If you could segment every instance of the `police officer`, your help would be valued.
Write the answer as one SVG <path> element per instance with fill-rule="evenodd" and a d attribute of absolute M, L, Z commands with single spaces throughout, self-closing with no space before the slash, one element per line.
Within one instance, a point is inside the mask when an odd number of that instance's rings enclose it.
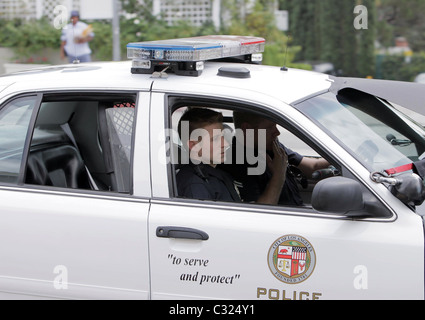
<path fill-rule="evenodd" d="M 326 168 L 330 165 L 328 161 L 324 159 L 313 159 L 305 157 L 287 148 L 278 142 L 277 138 L 280 134 L 275 122 L 269 120 L 247 112 L 237 112 L 235 111 L 233 115 L 235 128 L 241 130 L 244 135 L 240 136 L 236 135 L 233 140 L 231 154 L 233 158 L 230 162 L 219 166 L 221 169 L 230 173 L 240 186 L 239 190 L 241 198 L 245 202 L 252 202 L 275 205 L 279 204 L 284 205 L 292 205 L 299 206 L 303 205 L 295 177 L 291 171 L 289 165 L 299 168 L 305 175 L 310 176 L 315 171 L 321 169 Z M 259 154 L 262 152 L 267 161 L 263 171 L 256 174 L 249 174 L 248 168 L 258 165 L 246 158 L 251 154 Z M 239 151 L 243 149 L 243 163 L 236 160 Z M 260 140 L 260 131 L 264 131 L 264 139 Z M 250 130 L 255 134 L 250 135 L 247 134 Z M 246 149 L 251 148 L 256 149 L 251 152 Z M 250 136 L 254 141 L 248 141 Z"/>
<path fill-rule="evenodd" d="M 178 129 L 183 145 L 189 153 L 189 164 L 184 165 L 177 174 L 177 182 L 178 196 L 203 200 L 234 201 L 239 202 L 240 198 L 235 188 L 233 180 L 229 174 L 217 168 L 217 164 L 223 163 L 226 155 L 226 149 L 228 149 L 229 145 L 224 138 L 223 129 L 223 117 L 221 113 L 205 108 L 193 108 L 184 113 L 180 121 Z"/>

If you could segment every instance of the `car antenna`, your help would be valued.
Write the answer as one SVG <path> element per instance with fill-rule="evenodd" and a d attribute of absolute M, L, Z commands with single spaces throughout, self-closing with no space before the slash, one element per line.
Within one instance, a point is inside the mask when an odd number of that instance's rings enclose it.
<path fill-rule="evenodd" d="M 153 73 L 151 77 L 154 78 L 168 78 L 168 74 L 166 72 L 169 68 L 171 66 L 167 66 L 166 68 L 161 71 L 157 72 L 159 71 Z"/>
<path fill-rule="evenodd" d="M 77 50 L 76 45 L 74 45 L 74 49 L 75 53 L 74 51 L 75 56 L 73 62 L 71 63 L 75 64 L 79 64 L 80 62 L 80 61 L 77 56 Z M 72 24 L 73 33 L 73 37 L 75 40 L 75 26 L 76 25 Z"/>
<path fill-rule="evenodd" d="M 280 70 L 283 71 L 288 71 L 288 68 L 286 67 L 287 57 L 288 50 L 290 39 L 290 35 L 288 35 L 288 38 L 286 47 L 285 52 L 284 65 L 282 66 Z"/>

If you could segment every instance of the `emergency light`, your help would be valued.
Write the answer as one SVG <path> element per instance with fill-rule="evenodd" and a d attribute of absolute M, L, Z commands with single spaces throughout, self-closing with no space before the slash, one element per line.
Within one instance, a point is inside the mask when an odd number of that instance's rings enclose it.
<path fill-rule="evenodd" d="M 179 75 L 199 76 L 203 69 L 203 62 L 209 60 L 214 60 L 226 58 L 234 58 L 238 57 L 254 63 L 261 61 L 261 53 L 264 52 L 265 43 L 265 39 L 259 37 L 243 36 L 218 35 L 196 37 L 133 43 L 127 44 L 127 54 L 128 58 L 133 60 L 131 72 L 134 74 L 140 73 L 145 74 L 151 74 L 156 71 L 161 71 L 166 68 Z"/>

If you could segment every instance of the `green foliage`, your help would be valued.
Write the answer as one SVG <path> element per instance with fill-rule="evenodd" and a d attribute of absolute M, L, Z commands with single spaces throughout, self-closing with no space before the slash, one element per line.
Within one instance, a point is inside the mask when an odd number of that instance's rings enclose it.
<path fill-rule="evenodd" d="M 91 47 L 93 57 L 97 60 L 106 61 L 112 60 L 112 28 L 110 23 L 98 21 L 92 23 L 93 31 L 95 33 L 95 37 L 93 39 L 90 43 L 90 49 Z"/>
<path fill-rule="evenodd" d="M 374 48 L 376 15 L 375 8 L 375 0 L 322 0 L 318 1 L 304 0 L 279 0 L 280 8 L 290 11 L 290 32 L 294 39 L 294 44 L 302 47 L 295 59 L 301 61 L 323 61 L 333 63 L 336 69 L 342 71 L 344 75 L 355 76 L 361 76 L 374 75 Z M 357 30 L 354 25 L 355 16 L 354 11 L 355 6 L 362 4 L 368 9 L 368 30 Z"/>
<path fill-rule="evenodd" d="M 231 14 L 232 18 L 224 23 L 221 32 L 222 34 L 239 35 L 248 35 L 262 37 L 266 38 L 266 47 L 263 56 L 263 64 L 268 65 L 281 66 L 285 65 L 291 67 L 291 64 L 296 54 L 301 48 L 298 46 L 289 46 L 290 39 L 281 31 L 277 29 L 274 15 L 271 9 L 273 1 L 257 0 L 253 11 L 243 16 L 237 2 L 231 1 L 222 1 Z M 304 68 L 308 68 L 308 66 L 298 65 Z"/>
<path fill-rule="evenodd" d="M 381 77 L 388 80 L 413 81 L 416 76 L 420 73 L 425 72 L 425 53 L 421 53 L 415 54 L 411 57 L 411 61 L 407 62 L 405 57 L 402 55 L 390 55 L 384 56 L 380 66 L 381 73 L 382 73 Z"/>
<path fill-rule="evenodd" d="M 0 42 L 2 46 L 13 48 L 18 58 L 27 58 L 45 48 L 59 48 L 60 44 L 60 37 L 61 31 L 56 29 L 45 19 L 33 20 L 28 22 L 20 20 L 13 20 L 9 21 L 5 20 L 0 20 L 0 28 L 3 32 L 0 32 Z"/>
<path fill-rule="evenodd" d="M 377 9 L 380 18 L 378 24 L 378 32 L 377 36 L 379 41 L 385 46 L 394 46 L 394 38 L 398 36 L 403 36 L 407 38 L 411 47 L 415 51 L 425 51 L 425 25 L 423 17 L 423 13 L 425 10 L 425 0 L 411 0 L 407 1 L 391 0 L 379 0 L 377 3 Z"/>

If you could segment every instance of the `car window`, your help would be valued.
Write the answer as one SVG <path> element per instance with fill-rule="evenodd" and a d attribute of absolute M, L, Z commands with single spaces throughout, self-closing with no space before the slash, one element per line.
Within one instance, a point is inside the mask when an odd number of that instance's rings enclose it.
<path fill-rule="evenodd" d="M 85 96 L 46 96 L 41 105 L 36 121 L 26 168 L 26 184 L 75 189 L 131 193 L 131 161 L 135 105 L 135 95 L 122 94 L 106 96 L 93 94 Z"/>
<path fill-rule="evenodd" d="M 0 181 L 3 182 L 17 183 L 19 175 L 25 142 L 31 117 L 36 101 L 36 97 L 26 97 L 13 100 L 0 109 Z"/>
<path fill-rule="evenodd" d="M 293 125 L 278 116 L 266 112 L 260 108 L 256 109 L 251 106 L 228 106 L 226 102 L 208 101 L 190 101 L 185 105 L 179 100 L 178 105 L 173 108 L 171 103 L 169 123 L 173 134 L 170 138 L 170 166 L 173 178 L 170 190 L 173 197 L 191 200 L 203 200 L 219 202 L 242 202 L 246 206 L 259 205 L 268 205 L 290 207 L 294 210 L 310 210 L 315 213 L 320 213 L 313 208 L 313 195 L 315 187 L 322 180 L 337 176 L 347 179 L 356 179 L 346 168 L 326 153 L 322 147 L 313 143 L 305 132 L 298 131 Z M 190 170 L 186 168 L 194 164 L 189 161 L 190 157 L 186 146 L 180 139 L 178 124 L 185 112 L 197 108 L 206 108 L 221 113 L 223 117 L 223 136 L 229 145 L 227 153 L 224 162 L 215 166 L 231 177 L 233 187 L 219 173 L 219 178 L 228 189 L 235 188 L 239 195 L 241 201 L 236 201 L 228 197 L 219 198 L 223 185 L 217 189 L 211 187 L 216 172 L 212 171 L 207 166 L 207 171 Z M 280 147 L 284 149 L 288 156 L 289 165 L 286 174 L 285 185 L 280 193 L 276 202 L 266 202 L 260 200 L 270 181 L 271 173 L 271 168 L 264 163 L 260 166 L 262 150 L 258 149 L 251 154 L 251 160 L 248 159 L 248 149 L 243 150 L 243 158 L 238 158 L 239 147 L 238 138 L 241 133 L 236 120 L 243 114 L 251 113 L 247 110 L 252 110 L 253 118 L 265 118 L 268 122 L 273 135 L 277 137 Z M 390 217 L 391 213 L 375 197 L 366 187 L 362 186 L 363 197 L 367 203 L 373 203 L 376 207 L 374 216 L 384 218 Z M 189 179 L 193 179 L 194 185 L 189 193 L 185 193 L 184 186 L 188 184 Z M 313 169 L 313 163 L 320 162 L 321 169 Z M 264 157 L 273 156 L 267 146 Z M 249 168 L 259 169 L 249 173 Z M 337 216 L 345 213 L 332 212 Z M 190 175 L 192 171 L 196 177 Z"/>
<path fill-rule="evenodd" d="M 290 131 L 283 127 L 279 125 L 277 127 L 280 133 L 280 136 L 278 137 L 279 141 L 285 145 L 287 147 L 293 150 L 298 150 L 296 151 L 304 156 L 311 157 L 320 157 L 320 155 L 306 143 L 301 139 L 299 138 Z"/>
<path fill-rule="evenodd" d="M 300 199 L 300 202 L 307 206 L 311 204 L 312 191 L 315 185 L 322 177 L 312 176 L 310 171 L 308 176 L 297 168 L 298 163 L 297 160 L 301 156 L 312 159 L 319 159 L 323 157 L 305 142 L 289 130 L 283 126 L 274 122 L 278 131 L 276 134 L 282 146 L 286 148 L 287 152 L 291 152 L 290 169 L 291 188 L 295 189 L 287 192 L 297 192 L 296 197 Z M 184 113 L 194 107 L 190 105 L 176 107 L 171 114 L 171 123 L 173 135 L 170 139 L 172 140 L 170 156 L 170 162 L 174 168 L 172 170 L 177 176 L 183 166 L 189 164 L 189 153 L 186 146 L 184 146 L 179 138 L 178 125 L 181 118 Z M 238 156 L 230 158 L 229 151 L 224 164 L 219 164 L 217 168 L 224 170 L 234 179 L 235 187 L 243 198 L 244 192 L 243 188 L 248 189 L 247 184 L 251 185 L 257 183 L 257 178 L 260 182 L 261 188 L 268 183 L 264 180 L 270 173 L 265 165 L 255 164 L 251 167 L 259 170 L 256 177 L 241 181 L 238 170 L 246 167 L 236 165 L 232 161 L 237 162 Z M 235 143 L 237 135 L 240 134 L 240 129 L 235 129 L 234 118 L 234 110 L 230 107 L 224 106 L 221 108 L 214 104 L 209 107 L 206 103 L 205 106 L 196 106 L 210 109 L 219 112 L 223 115 L 223 131 L 224 137 L 229 145 L 230 150 Z M 178 197 L 183 197 L 179 192 L 179 187 L 175 186 L 172 191 Z M 248 199 L 243 201 L 250 203 L 256 203 L 250 194 Z M 261 161 L 259 155 L 254 155 L 252 161 Z M 335 171 L 330 172 L 329 175 L 338 174 L 341 172 L 334 167 Z M 289 205 L 282 200 L 282 205 Z M 237 153 L 237 147 L 235 147 L 233 152 Z M 179 179 L 178 175 L 175 180 L 177 183 Z M 254 194 L 260 192 L 255 189 Z"/>
<path fill-rule="evenodd" d="M 425 130 L 411 121 L 390 105 L 370 95 L 351 89 L 343 89 L 336 95 L 329 93 L 307 100 L 297 105 L 298 109 L 315 122 L 337 140 L 341 142 L 351 153 L 371 171 L 380 171 L 410 163 L 424 157 L 425 153 Z"/>

